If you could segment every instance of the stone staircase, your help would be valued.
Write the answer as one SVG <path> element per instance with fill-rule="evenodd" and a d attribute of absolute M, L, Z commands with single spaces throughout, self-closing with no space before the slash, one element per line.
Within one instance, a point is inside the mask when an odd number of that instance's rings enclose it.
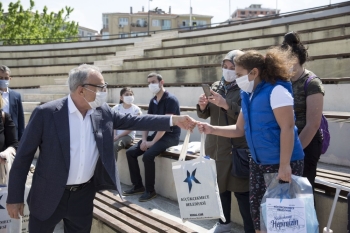
<path fill-rule="evenodd" d="M 177 38 L 178 36 L 178 31 L 172 31 L 170 32 L 165 32 L 157 34 L 153 34 L 149 37 L 144 38 L 141 42 L 135 42 L 134 46 L 126 46 L 126 51 L 120 51 L 116 52 L 115 56 L 106 56 L 106 60 L 95 61 L 94 64 L 103 70 L 119 70 L 123 69 L 123 60 L 126 59 L 140 58 L 144 56 L 144 50 L 147 49 L 158 48 L 162 47 L 162 39 Z"/>
<path fill-rule="evenodd" d="M 31 114 L 36 107 L 43 103 L 58 99 L 68 95 L 69 94 L 69 90 L 67 82 L 67 78 L 63 78 L 65 79 L 55 79 L 55 84 L 53 85 L 48 85 L 40 86 L 40 88 L 34 93 L 30 93 L 22 94 L 22 102 L 24 111 L 25 121 L 25 126 L 28 122 Z"/>

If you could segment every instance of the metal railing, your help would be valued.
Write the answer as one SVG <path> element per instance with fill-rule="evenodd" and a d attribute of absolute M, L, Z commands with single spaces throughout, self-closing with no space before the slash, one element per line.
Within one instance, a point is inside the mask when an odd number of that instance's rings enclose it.
<path fill-rule="evenodd" d="M 345 2 L 327 5 L 311 8 L 288 12 L 270 15 L 259 17 L 246 18 L 237 20 L 228 20 L 224 22 L 214 23 L 195 26 L 180 26 L 177 28 L 164 28 L 164 30 L 157 30 L 146 32 L 142 32 L 122 33 L 105 35 L 83 36 L 84 37 L 79 36 L 66 38 L 33 38 L 11 39 L 0 39 L 0 45 L 14 45 L 16 41 L 27 42 L 22 44 L 30 45 L 31 44 L 37 44 L 60 43 L 83 42 L 89 41 L 104 40 L 127 39 L 127 38 L 142 37 L 147 37 L 153 34 L 161 33 L 167 31 L 186 31 L 186 32 L 190 31 L 201 30 L 211 28 L 224 27 L 242 24 L 249 23 L 257 21 L 262 21 L 270 19 L 275 19 L 293 15 L 300 14 L 323 9 L 329 9 L 344 6 L 350 5 L 350 1 L 345 1 Z"/>

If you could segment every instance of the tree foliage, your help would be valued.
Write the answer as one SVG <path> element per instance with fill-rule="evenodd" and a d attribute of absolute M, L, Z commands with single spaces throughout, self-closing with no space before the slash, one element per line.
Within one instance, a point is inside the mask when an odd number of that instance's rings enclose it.
<path fill-rule="evenodd" d="M 78 23 L 73 21 L 69 21 L 69 17 L 74 9 L 67 6 L 56 13 L 52 12 L 48 13 L 48 8 L 44 6 L 42 13 L 33 10 L 35 5 L 34 0 L 30 0 L 30 7 L 25 10 L 21 4 L 20 0 L 14 3 L 12 1 L 8 6 L 8 12 L 5 13 L 1 1 L 0 4 L 0 40 L 4 45 L 27 44 L 35 44 L 52 43 L 72 41 L 76 41 L 78 34 Z"/>

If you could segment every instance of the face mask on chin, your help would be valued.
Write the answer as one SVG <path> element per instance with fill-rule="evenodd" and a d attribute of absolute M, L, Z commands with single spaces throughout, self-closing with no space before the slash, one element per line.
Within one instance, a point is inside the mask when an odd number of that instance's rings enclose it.
<path fill-rule="evenodd" d="M 249 77 L 247 76 L 251 73 L 249 72 L 248 74 L 238 78 L 236 80 L 237 85 L 241 88 L 240 89 L 248 93 L 251 93 L 253 90 L 254 84 L 254 80 L 250 81 L 249 82 Z"/>
<path fill-rule="evenodd" d="M 160 91 L 159 83 L 151 83 L 150 85 L 149 83 L 149 88 L 151 92 L 155 95 Z"/>
<path fill-rule="evenodd" d="M 235 70 L 231 70 L 223 68 L 222 70 L 223 72 L 223 76 L 226 82 L 232 82 L 237 79 L 236 73 Z"/>
<path fill-rule="evenodd" d="M 85 88 L 85 89 L 90 91 L 96 93 L 95 100 L 91 102 L 89 102 L 84 98 L 88 103 L 92 109 L 95 109 L 102 106 L 105 102 L 106 104 L 107 96 L 107 91 L 105 92 L 95 92 L 89 89 Z"/>
<path fill-rule="evenodd" d="M 123 102 L 127 104 L 132 104 L 134 101 L 134 96 L 123 96 Z"/>

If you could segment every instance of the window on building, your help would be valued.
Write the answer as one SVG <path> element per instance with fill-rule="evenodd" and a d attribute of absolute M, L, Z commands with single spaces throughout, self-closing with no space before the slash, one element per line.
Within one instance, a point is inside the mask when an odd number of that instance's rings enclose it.
<path fill-rule="evenodd" d="M 155 27 L 160 27 L 160 20 L 152 20 L 152 26 Z"/>
<path fill-rule="evenodd" d="M 108 22 L 108 15 L 103 15 L 103 27 L 104 29 L 108 28 L 109 23 Z"/>
<path fill-rule="evenodd" d="M 169 20 L 162 20 L 162 30 L 172 29 L 171 28 L 171 21 Z"/>
<path fill-rule="evenodd" d="M 147 27 L 147 23 L 146 19 L 137 19 L 136 22 L 136 27 Z"/>
<path fill-rule="evenodd" d="M 124 25 L 122 26 L 128 25 L 128 18 L 119 18 L 119 25 Z"/>
<path fill-rule="evenodd" d="M 102 32 L 102 39 L 109 39 L 109 32 Z"/>
<path fill-rule="evenodd" d="M 241 15 L 245 15 L 245 11 L 241 11 L 241 13 L 240 11 Z"/>

